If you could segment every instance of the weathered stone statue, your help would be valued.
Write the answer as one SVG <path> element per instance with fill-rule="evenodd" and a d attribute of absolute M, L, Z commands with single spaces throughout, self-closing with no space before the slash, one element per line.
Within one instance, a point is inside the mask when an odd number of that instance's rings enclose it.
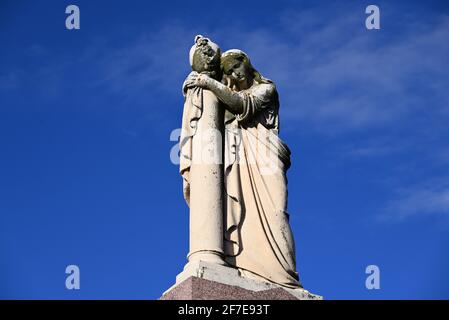
<path fill-rule="evenodd" d="M 221 54 L 219 47 L 207 38 L 198 35 L 190 52 L 192 70 L 183 85 L 185 100 L 180 148 L 181 162 L 180 170 L 184 180 L 184 196 L 190 208 L 190 244 L 189 261 L 184 270 L 177 278 L 177 286 L 191 277 L 210 280 L 220 284 L 230 286 L 248 299 L 248 294 L 267 290 L 282 289 L 296 299 L 319 299 L 302 288 L 296 268 L 295 247 L 287 209 L 287 185 L 286 172 L 290 165 L 290 149 L 279 139 L 279 101 L 275 83 L 263 76 L 253 67 L 247 54 L 240 50 L 232 49 Z M 166 292 L 166 298 L 180 298 L 175 294 L 175 288 Z M 278 293 L 271 296 L 272 300 L 286 297 Z M 229 297 L 211 296 L 216 299 Z M 246 294 L 237 290 L 249 290 Z M 201 296 L 196 298 L 212 298 Z"/>

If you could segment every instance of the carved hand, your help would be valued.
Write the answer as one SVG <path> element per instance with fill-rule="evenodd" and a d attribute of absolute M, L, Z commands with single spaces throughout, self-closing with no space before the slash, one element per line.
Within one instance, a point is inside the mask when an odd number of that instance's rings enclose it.
<path fill-rule="evenodd" d="M 191 73 L 186 80 L 186 87 L 189 88 L 198 87 L 208 89 L 209 87 L 210 82 L 212 79 L 208 76 L 204 74 L 195 73 Z"/>
<path fill-rule="evenodd" d="M 236 92 L 229 88 L 225 85 L 204 74 L 200 74 L 193 71 L 187 78 L 185 82 L 186 88 L 191 88 L 198 87 L 210 90 L 225 104 L 225 108 L 234 114 L 239 114 L 243 113 L 243 98 Z"/>

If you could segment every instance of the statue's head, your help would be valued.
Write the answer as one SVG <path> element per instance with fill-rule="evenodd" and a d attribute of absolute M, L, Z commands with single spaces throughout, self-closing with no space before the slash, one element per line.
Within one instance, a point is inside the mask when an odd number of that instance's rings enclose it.
<path fill-rule="evenodd" d="M 240 50 L 236 49 L 232 49 L 227 51 L 222 55 L 221 60 L 221 68 L 224 76 L 229 78 L 233 82 L 237 84 L 241 84 L 245 83 L 247 86 L 251 86 L 251 82 L 255 81 L 258 83 L 266 83 L 271 81 L 261 76 L 259 72 L 253 67 L 247 54 Z"/>
<path fill-rule="evenodd" d="M 194 40 L 195 42 L 190 51 L 189 58 L 192 70 L 200 73 L 204 73 L 216 79 L 220 77 L 221 70 L 220 67 L 220 61 L 221 51 L 217 44 L 216 44 L 209 39 L 204 37 L 200 35 L 197 35 Z"/>

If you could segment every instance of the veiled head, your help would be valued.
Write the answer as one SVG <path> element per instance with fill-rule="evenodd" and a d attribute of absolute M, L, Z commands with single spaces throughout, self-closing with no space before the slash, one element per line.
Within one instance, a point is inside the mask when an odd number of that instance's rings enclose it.
<path fill-rule="evenodd" d="M 239 83 L 245 81 L 250 84 L 253 80 L 259 83 L 266 83 L 271 81 L 267 79 L 262 77 L 258 71 L 253 67 L 247 54 L 239 49 L 232 49 L 223 53 L 221 60 L 221 69 L 224 75 L 228 77 L 233 81 Z"/>
<path fill-rule="evenodd" d="M 208 74 L 212 77 L 218 77 L 220 73 L 220 59 L 221 53 L 220 49 L 217 44 L 216 44 L 209 39 L 204 37 L 198 34 L 195 38 L 195 43 L 190 50 L 189 59 L 193 70 L 200 73 L 204 73 Z"/>

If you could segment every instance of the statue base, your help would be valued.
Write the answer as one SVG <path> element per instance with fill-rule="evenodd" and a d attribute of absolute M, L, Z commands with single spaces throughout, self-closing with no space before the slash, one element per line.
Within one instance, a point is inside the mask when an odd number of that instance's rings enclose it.
<path fill-rule="evenodd" d="M 176 283 L 163 294 L 160 300 L 322 300 L 322 297 L 311 293 L 306 290 L 301 288 L 295 289 L 285 287 L 269 282 L 243 277 L 238 269 L 216 264 L 209 263 L 202 261 L 196 261 L 187 263 L 184 269 L 176 278 Z"/>

